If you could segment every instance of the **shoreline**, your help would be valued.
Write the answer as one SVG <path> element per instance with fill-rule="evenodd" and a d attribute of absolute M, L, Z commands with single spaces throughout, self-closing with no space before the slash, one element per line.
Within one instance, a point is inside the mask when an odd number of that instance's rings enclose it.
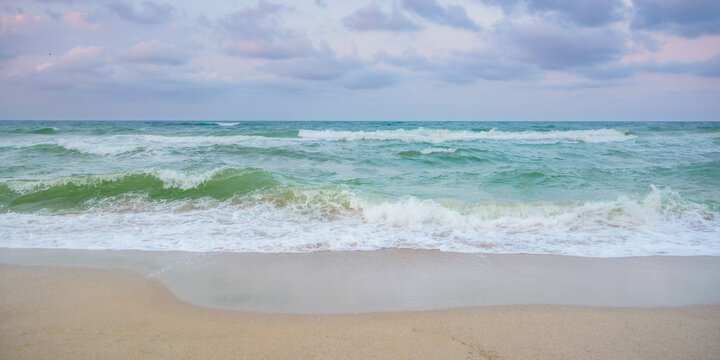
<path fill-rule="evenodd" d="M 471 307 L 443 310 L 391 312 L 356 314 L 310 315 L 265 314 L 204 308 L 180 301 L 157 279 L 141 275 L 131 270 L 0 265 L 0 284 L 4 290 L 0 296 L 0 357 L 10 359 L 47 357 L 62 358 L 248 358 L 427 358 L 512 359 L 602 358 L 709 359 L 720 357 L 720 305 L 647 308 L 528 305 Z"/>
<path fill-rule="evenodd" d="M 297 254 L 257 253 L 211 253 L 86 250 L 0 249 L 0 264 L 126 270 L 161 282 L 180 300 L 203 307 L 264 313 L 331 314 L 428 310 L 485 306 L 530 305 L 554 305 L 612 307 L 642 307 L 646 308 L 720 304 L 720 257 L 705 256 L 685 257 L 589 258 L 552 255 L 511 255 L 446 253 L 437 251 L 388 249 L 376 251 L 338 252 L 317 252 Z"/>

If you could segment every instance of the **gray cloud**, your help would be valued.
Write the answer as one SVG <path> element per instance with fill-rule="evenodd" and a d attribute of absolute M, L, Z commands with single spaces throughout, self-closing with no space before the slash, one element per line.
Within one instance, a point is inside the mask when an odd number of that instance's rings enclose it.
<path fill-rule="evenodd" d="M 703 77 L 720 77 L 720 54 L 705 60 L 693 62 L 687 62 L 673 61 L 660 63 L 655 61 L 624 63 L 615 63 L 581 69 L 577 69 L 576 73 L 589 78 L 601 80 L 629 78 L 639 73 L 690 74 Z"/>
<path fill-rule="evenodd" d="M 279 13 L 286 8 L 276 4 L 260 1 L 256 7 L 246 7 L 227 16 L 222 23 L 225 34 L 231 39 L 231 43 L 228 47 L 229 52 L 238 56 L 273 59 L 285 59 L 312 55 L 316 52 L 311 41 L 303 31 L 293 30 L 283 27 L 282 20 Z"/>
<path fill-rule="evenodd" d="M 432 70 L 436 68 L 436 65 L 432 64 L 429 59 L 419 54 L 413 49 L 407 49 L 398 55 L 389 54 L 383 51 L 378 52 L 375 57 L 377 60 L 382 62 L 411 70 Z"/>
<path fill-rule="evenodd" d="M 176 12 L 176 10 L 170 3 L 157 3 L 149 1 L 144 1 L 138 9 L 131 3 L 121 0 L 115 0 L 108 4 L 108 8 L 125 20 L 141 24 L 158 24 L 166 22 L 172 19 Z"/>
<path fill-rule="evenodd" d="M 632 24 L 632 29 L 660 30 L 667 31 L 685 37 L 696 37 L 703 34 L 720 34 L 720 1 L 714 0 L 634 0 L 634 5 L 636 12 Z"/>
<path fill-rule="evenodd" d="M 357 10 L 351 15 L 343 19 L 344 26 L 354 30 L 363 31 L 381 30 L 390 31 L 411 31 L 420 29 L 420 27 L 412 22 L 397 9 L 395 7 L 390 15 L 384 13 L 377 3 L 374 1 L 366 6 Z"/>
<path fill-rule="evenodd" d="M 355 57 L 339 57 L 330 49 L 326 47 L 312 56 L 301 58 L 271 61 L 258 67 L 258 69 L 272 74 L 280 78 L 285 78 L 323 83 L 332 86 L 337 86 L 349 89 L 378 89 L 396 84 L 400 78 L 396 73 L 386 70 L 380 70 L 375 67 L 375 62 L 363 60 Z"/>
<path fill-rule="evenodd" d="M 544 17 L 553 18 L 559 22 L 564 22 L 573 23 L 577 25 L 590 27 L 606 25 L 623 19 L 628 9 L 624 4 L 622 0 L 482 0 L 486 3 L 501 6 L 506 13 L 524 10 L 530 13 L 540 15 Z"/>
<path fill-rule="evenodd" d="M 156 40 L 146 42 L 142 42 L 138 43 L 132 47 L 125 53 L 120 56 L 120 60 L 126 62 L 146 64 L 163 65 L 175 66 L 185 64 L 188 60 L 187 56 L 175 46 L 162 43 Z"/>
<path fill-rule="evenodd" d="M 720 55 L 716 55 L 708 60 L 696 63 L 695 63 L 693 71 L 697 75 L 709 77 L 720 77 Z"/>
<path fill-rule="evenodd" d="M 59 20 L 62 16 L 62 14 L 58 12 L 53 11 L 49 9 L 46 9 L 45 12 L 51 19 L 55 20 Z"/>
<path fill-rule="evenodd" d="M 451 5 L 444 7 L 434 0 L 402 0 L 403 7 L 415 13 L 420 16 L 439 24 L 476 31 L 480 30 L 479 26 L 469 18 L 464 8 L 457 5 Z"/>
<path fill-rule="evenodd" d="M 361 68 L 364 65 L 358 59 L 345 59 L 336 57 L 334 53 L 327 51 L 320 55 L 312 57 L 295 59 L 280 61 L 274 61 L 261 66 L 260 69 L 271 73 L 278 76 L 286 77 L 305 80 L 320 81 L 324 81 L 337 79 L 343 76 L 352 70 Z"/>
<path fill-rule="evenodd" d="M 525 63 L 504 57 L 494 52 L 478 50 L 462 51 L 456 51 L 443 58 L 428 58 L 418 54 L 412 50 L 407 50 L 399 55 L 392 55 L 385 53 L 380 53 L 375 57 L 380 61 L 400 67 L 407 70 L 422 72 L 446 82 L 455 83 L 469 83 L 479 79 L 495 81 L 518 80 L 527 80 L 537 78 L 541 73 L 535 65 Z"/>
<path fill-rule="evenodd" d="M 0 67 L 2 67 L 3 63 L 8 60 L 18 55 L 19 45 L 26 40 L 21 36 L 15 32 L 8 26 L 6 26 L 2 23 L 0 23 Z"/>
<path fill-rule="evenodd" d="M 374 70 L 361 70 L 357 71 L 353 71 L 342 79 L 341 86 L 350 89 L 376 89 L 391 86 L 395 84 L 399 81 L 399 76 L 391 72 Z"/>
<path fill-rule="evenodd" d="M 544 70 L 563 70 L 578 67 L 585 67 L 598 65 L 620 59 L 622 55 L 626 53 L 626 38 L 621 32 L 608 28 L 576 28 L 572 29 L 549 23 L 537 22 L 528 24 L 519 24 L 509 23 L 499 26 L 495 45 L 502 48 L 508 48 L 507 52 L 513 57 L 526 63 L 535 64 Z"/>
<path fill-rule="evenodd" d="M 540 75 L 540 71 L 532 64 L 528 64 L 501 57 L 497 54 L 481 51 L 466 51 L 464 52 L 456 52 L 448 60 L 440 74 L 444 80 L 451 82 L 463 83 L 478 79 L 497 81 L 518 80 L 527 80 L 535 78 Z"/>
<path fill-rule="evenodd" d="M 629 63 L 616 63 L 611 63 L 573 69 L 572 72 L 578 75 L 589 79 L 600 80 L 608 80 L 625 79 L 634 76 L 637 72 L 643 70 L 637 64 Z"/>
<path fill-rule="evenodd" d="M 676 61 L 664 63 L 659 63 L 651 62 L 638 64 L 639 70 L 654 72 L 675 73 L 679 74 L 683 73 L 687 73 L 705 77 L 720 77 L 720 54 L 706 60 L 694 62 L 678 62 Z"/>

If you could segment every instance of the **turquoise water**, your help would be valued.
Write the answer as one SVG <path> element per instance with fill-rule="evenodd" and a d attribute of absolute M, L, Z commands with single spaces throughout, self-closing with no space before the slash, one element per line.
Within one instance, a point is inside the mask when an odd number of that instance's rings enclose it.
<path fill-rule="evenodd" d="M 300 252 L 322 250 L 369 250 L 391 247 L 491 253 L 546 253 L 588 256 L 697 255 L 720 255 L 720 123 L 560 122 L 416 122 L 66 122 L 0 121 L 0 247 L 217 251 Z"/>

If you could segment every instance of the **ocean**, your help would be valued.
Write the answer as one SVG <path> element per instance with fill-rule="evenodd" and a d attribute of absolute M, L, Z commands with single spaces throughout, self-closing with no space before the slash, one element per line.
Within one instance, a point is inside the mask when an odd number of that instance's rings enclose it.
<path fill-rule="evenodd" d="M 295 253 L 316 251 L 373 250 L 388 248 L 433 249 L 452 252 L 553 254 L 595 257 L 670 255 L 720 255 L 720 122 L 355 122 L 1 121 L 0 126 L 0 248 L 131 249 L 155 251 Z"/>

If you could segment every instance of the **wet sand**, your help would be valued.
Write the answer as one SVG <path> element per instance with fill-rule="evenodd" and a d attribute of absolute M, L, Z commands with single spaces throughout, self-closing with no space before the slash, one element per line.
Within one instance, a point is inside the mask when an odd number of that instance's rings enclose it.
<path fill-rule="evenodd" d="M 609 307 L 669 307 L 720 304 L 720 257 L 703 256 L 681 257 L 594 258 L 546 255 L 495 255 L 447 253 L 437 251 L 388 249 L 379 251 L 323 252 L 293 254 L 253 253 L 213 253 L 77 250 L 0 249 L 0 264 L 123 269 L 159 280 L 180 300 L 204 307 L 266 313 L 329 314 L 400 311 L 415 311 L 482 306 L 529 305 L 559 305 Z"/>
<path fill-rule="evenodd" d="M 93 359 L 172 358 L 236 358 L 253 359 L 276 358 L 493 359 L 570 359 L 591 358 L 720 359 L 720 305 L 668 308 L 612 308 L 540 305 L 524 306 L 495 306 L 412 312 L 394 312 L 342 315 L 296 315 L 264 314 L 203 308 L 180 301 L 157 280 L 126 270 L 10 266 L 2 265 L 0 272 L 0 359 L 53 358 Z"/>

